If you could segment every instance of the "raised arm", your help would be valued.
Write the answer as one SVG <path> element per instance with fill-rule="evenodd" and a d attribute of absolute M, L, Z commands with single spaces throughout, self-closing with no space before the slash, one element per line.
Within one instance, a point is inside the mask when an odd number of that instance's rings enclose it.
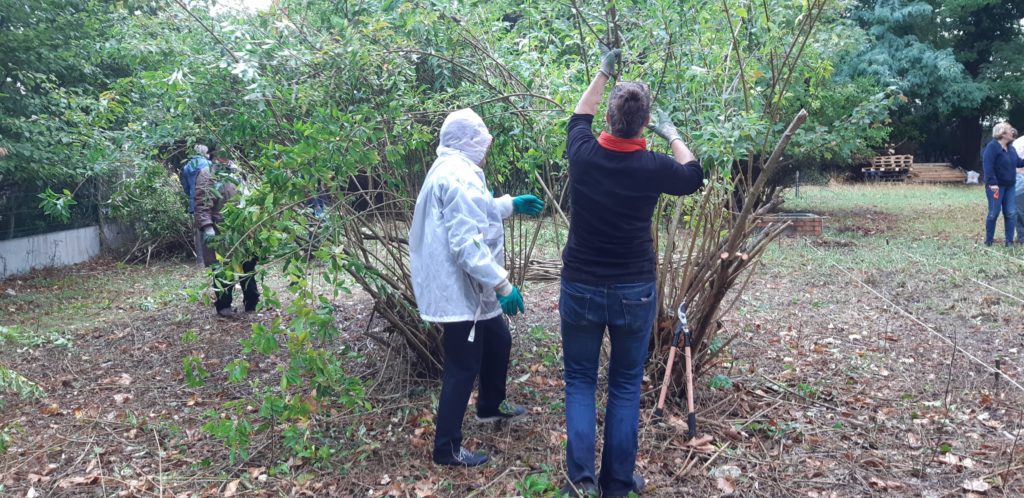
<path fill-rule="evenodd" d="M 656 120 L 648 124 L 648 128 L 669 142 L 671 148 L 675 159 L 681 164 L 685 164 L 698 159 L 689 149 L 682 139 L 678 131 L 665 111 L 658 109 L 655 114 Z"/>
<path fill-rule="evenodd" d="M 599 47 L 602 53 L 601 63 L 599 72 L 595 76 L 582 96 L 574 111 L 577 114 L 582 114 L 595 115 L 599 104 L 603 97 L 604 89 L 608 81 L 617 75 L 616 70 L 616 65 L 621 56 L 621 49 L 610 50 L 603 44 L 599 42 Z"/>

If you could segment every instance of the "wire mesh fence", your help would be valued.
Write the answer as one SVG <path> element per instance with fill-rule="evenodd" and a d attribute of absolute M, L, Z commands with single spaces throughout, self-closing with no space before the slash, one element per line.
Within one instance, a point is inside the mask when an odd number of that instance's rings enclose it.
<path fill-rule="evenodd" d="M 90 184 L 81 185 L 76 191 L 74 198 L 76 203 L 69 207 L 70 216 L 65 220 L 45 215 L 39 204 L 43 201 L 39 196 L 47 187 L 37 185 L 5 184 L 0 186 L 0 241 L 95 225 L 99 222 L 99 206 L 95 199 L 94 186 Z M 57 188 L 50 186 L 55 191 L 59 191 L 66 186 Z M 76 185 L 70 185 L 65 188 L 74 189 Z"/>

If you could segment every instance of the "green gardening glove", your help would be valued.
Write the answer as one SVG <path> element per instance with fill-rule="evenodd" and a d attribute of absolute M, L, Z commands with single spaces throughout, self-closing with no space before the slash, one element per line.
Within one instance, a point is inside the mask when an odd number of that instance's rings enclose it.
<path fill-rule="evenodd" d="M 648 125 L 649 129 L 658 135 L 662 137 L 671 144 L 675 140 L 681 140 L 681 137 L 677 129 L 672 122 L 668 114 L 664 111 L 660 109 L 657 109 L 655 115 L 656 121 L 652 120 Z"/>
<path fill-rule="evenodd" d="M 525 312 L 525 308 L 523 299 L 518 288 L 513 285 L 510 293 L 505 295 L 498 294 L 497 298 L 504 313 L 510 316 Z"/>
<path fill-rule="evenodd" d="M 616 68 L 617 63 L 621 61 L 621 49 L 616 49 L 612 50 L 607 46 L 604 43 L 598 42 L 598 47 L 602 55 L 600 65 L 599 71 L 604 74 L 610 79 L 615 79 L 618 75 Z"/>
<path fill-rule="evenodd" d="M 524 214 L 532 216 L 536 216 L 540 214 L 544 207 L 544 202 L 536 196 L 530 195 L 522 195 L 512 198 L 514 212 L 520 214 Z"/>

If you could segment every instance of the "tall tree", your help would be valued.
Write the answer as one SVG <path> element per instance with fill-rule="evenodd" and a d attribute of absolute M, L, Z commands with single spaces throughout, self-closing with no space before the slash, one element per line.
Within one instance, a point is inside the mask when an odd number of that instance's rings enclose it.
<path fill-rule="evenodd" d="M 850 77 L 871 76 L 881 83 L 898 87 L 907 98 L 906 103 L 894 111 L 893 141 L 904 150 L 930 160 L 951 160 L 962 168 L 977 169 L 985 126 L 995 121 L 1015 116 L 1024 117 L 1024 109 L 1019 104 L 1024 96 L 1024 82 L 1020 79 L 1024 64 L 1024 31 L 1020 28 L 1024 14 L 1024 1 L 968 0 L 938 0 L 916 1 L 890 0 L 865 0 L 855 6 L 851 15 L 873 38 L 848 60 L 841 71 Z"/>
<path fill-rule="evenodd" d="M 95 159 L 89 155 L 88 136 L 92 124 L 89 119 L 103 106 L 99 95 L 114 81 L 132 73 L 133 68 L 109 56 L 109 46 L 118 42 L 113 36 L 116 27 L 139 15 L 152 11 L 151 2 L 108 2 L 92 0 L 0 0 L 0 83 L 0 144 L 10 151 L 10 156 L 0 163 L 0 183 L 13 181 L 26 184 L 66 181 L 86 176 Z"/>
<path fill-rule="evenodd" d="M 931 0 L 936 12 L 936 46 L 951 48 L 965 70 L 985 91 L 980 105 L 956 117 L 954 159 L 964 166 L 976 169 L 979 163 L 979 150 L 987 134 L 983 128 L 998 120 L 1014 117 L 1024 118 L 1024 32 L 1021 25 L 1024 20 L 1024 0 Z M 1024 122 L 1018 121 L 1018 126 L 1024 126 Z"/>

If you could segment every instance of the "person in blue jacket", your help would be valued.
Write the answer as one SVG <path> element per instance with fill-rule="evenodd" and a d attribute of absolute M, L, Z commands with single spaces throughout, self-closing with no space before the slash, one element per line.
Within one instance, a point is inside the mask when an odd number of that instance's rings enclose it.
<path fill-rule="evenodd" d="M 190 215 L 194 213 L 196 204 L 195 198 L 197 177 L 201 171 L 210 167 L 209 154 L 209 148 L 205 145 L 197 143 L 194 147 L 195 154 L 186 161 L 179 173 L 179 177 L 182 188 L 185 195 L 188 199 L 188 206 L 187 211 Z M 193 230 L 194 240 L 196 251 L 197 263 L 200 267 L 205 265 L 202 247 L 202 240 L 201 227 L 195 226 Z"/>
<path fill-rule="evenodd" d="M 992 135 L 994 139 L 985 146 L 982 152 L 983 174 L 988 202 L 988 213 L 986 219 L 985 245 L 989 246 L 993 244 L 996 223 L 1001 210 L 1004 218 L 1005 232 L 1005 243 L 1008 247 L 1013 245 L 1017 213 L 1015 189 L 1017 168 L 1024 166 L 1015 149 L 1009 145 L 1013 140 L 1013 128 L 1009 123 L 1003 122 L 994 126 Z"/>
<path fill-rule="evenodd" d="M 183 190 L 189 201 L 188 213 L 194 213 L 195 207 L 195 191 L 196 179 L 200 171 L 210 166 L 209 155 L 209 150 L 207 146 L 202 144 L 196 144 L 194 147 L 195 154 L 185 163 L 179 175 L 179 177 Z"/>

